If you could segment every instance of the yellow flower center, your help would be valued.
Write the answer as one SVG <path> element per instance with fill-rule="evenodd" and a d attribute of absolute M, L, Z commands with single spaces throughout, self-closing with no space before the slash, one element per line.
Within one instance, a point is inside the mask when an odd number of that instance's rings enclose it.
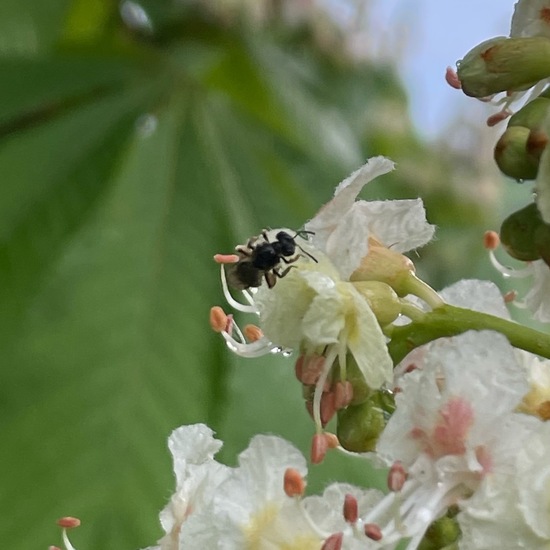
<path fill-rule="evenodd" d="M 301 534 L 294 534 L 287 524 L 287 527 L 279 520 L 280 516 L 280 510 L 278 506 L 274 504 L 269 504 L 253 515 L 248 525 L 243 527 L 243 532 L 245 539 L 245 550 L 320 550 L 322 543 L 318 537 L 311 533 Z"/>

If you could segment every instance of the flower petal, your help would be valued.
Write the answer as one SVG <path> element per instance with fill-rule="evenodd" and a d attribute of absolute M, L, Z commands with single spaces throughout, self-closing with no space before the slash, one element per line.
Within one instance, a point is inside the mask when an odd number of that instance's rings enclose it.
<path fill-rule="evenodd" d="M 347 287 L 350 299 L 350 307 L 354 310 L 353 314 L 346 317 L 347 345 L 364 377 L 367 384 L 373 388 L 379 388 L 393 379 L 393 363 L 387 349 L 386 339 L 374 314 L 364 297 L 350 283 Z"/>

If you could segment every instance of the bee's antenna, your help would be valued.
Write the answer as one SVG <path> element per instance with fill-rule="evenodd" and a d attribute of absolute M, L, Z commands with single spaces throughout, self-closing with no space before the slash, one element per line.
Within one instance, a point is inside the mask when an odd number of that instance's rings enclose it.
<path fill-rule="evenodd" d="M 298 236 L 302 237 L 303 239 L 305 234 L 306 238 L 309 235 L 314 235 L 315 233 L 311 231 L 305 230 L 298 230 L 293 238 L 294 241 Z M 318 263 L 318 260 L 313 256 L 305 250 L 297 243 L 295 241 L 295 245 L 306 255 L 316 263 Z"/>

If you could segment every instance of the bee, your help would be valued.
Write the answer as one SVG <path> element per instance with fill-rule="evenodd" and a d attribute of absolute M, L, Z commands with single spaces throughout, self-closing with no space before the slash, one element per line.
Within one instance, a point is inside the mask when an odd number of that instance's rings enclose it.
<path fill-rule="evenodd" d="M 307 256 L 317 263 L 315 258 L 296 243 L 296 237 L 303 237 L 313 233 L 305 230 L 299 231 L 293 236 L 284 231 L 279 231 L 275 236 L 275 240 L 270 242 L 267 230 L 263 230 L 261 235 L 250 238 L 246 245 L 239 245 L 235 249 L 239 258 L 238 262 L 227 265 L 227 278 L 230 285 L 237 289 L 243 290 L 253 287 L 261 287 L 262 277 L 266 281 L 268 288 L 272 288 L 276 283 L 277 278 L 282 278 L 295 266 L 289 265 L 295 262 L 301 257 Z M 281 263 L 287 264 L 286 268 L 281 270 Z M 301 250 L 297 254 L 296 249 Z"/>

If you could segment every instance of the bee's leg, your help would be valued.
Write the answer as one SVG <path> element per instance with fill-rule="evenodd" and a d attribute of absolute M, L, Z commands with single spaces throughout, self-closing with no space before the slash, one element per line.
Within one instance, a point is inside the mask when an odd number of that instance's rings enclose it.
<path fill-rule="evenodd" d="M 239 245 L 235 247 L 235 250 L 240 253 L 244 254 L 246 256 L 251 256 L 255 248 L 255 242 L 259 239 L 258 235 L 253 237 L 249 238 L 246 244 L 247 245 Z"/>
<path fill-rule="evenodd" d="M 300 257 L 304 257 L 303 256 L 302 254 L 298 254 L 292 258 L 289 259 L 283 256 L 280 258 L 284 263 L 289 264 L 296 262 Z"/>
<path fill-rule="evenodd" d="M 254 249 L 247 244 L 248 245 L 239 245 L 235 247 L 236 252 L 243 255 L 244 256 L 249 257 L 251 256 Z"/>
<path fill-rule="evenodd" d="M 276 282 L 276 276 L 274 275 L 277 275 L 275 271 L 269 272 L 271 271 L 269 271 L 264 274 L 267 285 L 270 289 L 274 287 Z"/>
<path fill-rule="evenodd" d="M 286 268 L 281 272 L 278 268 L 274 268 L 272 271 L 275 276 L 279 278 L 282 278 L 286 276 L 291 269 L 297 267 L 297 266 L 292 265 Z M 289 263 L 291 262 L 286 262 Z"/>

